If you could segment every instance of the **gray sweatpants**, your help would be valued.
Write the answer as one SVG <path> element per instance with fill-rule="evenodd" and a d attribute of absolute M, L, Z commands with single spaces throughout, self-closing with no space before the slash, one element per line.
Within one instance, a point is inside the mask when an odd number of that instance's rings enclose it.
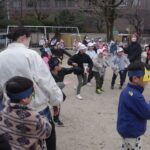
<path fill-rule="evenodd" d="M 81 88 L 83 86 L 87 83 L 87 75 L 85 74 L 81 75 L 77 75 L 78 80 L 77 93 L 78 94 L 80 94 Z"/>

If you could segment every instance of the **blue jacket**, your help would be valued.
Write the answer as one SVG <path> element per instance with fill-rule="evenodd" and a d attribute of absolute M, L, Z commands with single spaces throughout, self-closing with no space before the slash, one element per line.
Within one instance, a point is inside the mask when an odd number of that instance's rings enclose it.
<path fill-rule="evenodd" d="M 143 88 L 139 86 L 133 85 L 129 83 L 125 89 L 122 92 L 119 99 L 118 115 L 117 124 L 117 129 L 120 135 L 124 138 L 136 138 L 144 134 L 146 130 L 147 120 L 150 119 L 150 104 L 146 103 L 145 99 L 142 94 L 142 93 L 144 89 Z"/>

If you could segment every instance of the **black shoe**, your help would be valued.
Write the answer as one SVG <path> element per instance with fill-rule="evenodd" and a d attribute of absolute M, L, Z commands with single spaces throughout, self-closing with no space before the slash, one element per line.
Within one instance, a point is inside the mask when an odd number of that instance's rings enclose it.
<path fill-rule="evenodd" d="M 58 119 L 57 122 L 55 122 L 56 125 L 64 127 L 62 126 L 64 126 L 63 122 Z"/>

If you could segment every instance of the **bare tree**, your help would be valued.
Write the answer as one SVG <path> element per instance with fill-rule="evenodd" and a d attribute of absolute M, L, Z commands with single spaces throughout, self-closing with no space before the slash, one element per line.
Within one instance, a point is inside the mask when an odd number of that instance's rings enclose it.
<path fill-rule="evenodd" d="M 121 5 L 124 0 L 91 0 L 89 1 L 91 8 L 91 9 L 94 15 L 95 14 L 98 18 L 98 20 L 104 20 L 105 22 L 107 33 L 107 41 L 111 41 L 109 40 L 113 39 L 113 31 L 114 23 L 117 17 L 117 8 Z"/>
<path fill-rule="evenodd" d="M 133 26 L 136 33 L 140 36 L 141 36 L 144 26 L 144 21 L 140 15 L 139 16 L 137 9 L 134 14 L 130 14 L 126 16 L 127 20 L 128 20 L 129 24 Z"/>
<path fill-rule="evenodd" d="M 128 21 L 131 26 L 133 26 L 134 29 L 136 33 L 137 33 L 140 37 L 144 28 L 144 21 L 141 15 L 140 16 L 140 11 L 139 7 L 140 5 L 140 1 L 138 0 L 133 0 L 133 2 L 131 6 L 133 11 L 133 13 L 127 14 L 125 17 Z"/>
<path fill-rule="evenodd" d="M 35 15 L 38 20 L 41 21 L 46 18 L 49 16 L 47 15 L 45 15 L 42 10 L 41 8 L 42 4 L 41 6 L 42 2 L 42 0 L 32 0 L 33 2 L 33 6 Z"/>

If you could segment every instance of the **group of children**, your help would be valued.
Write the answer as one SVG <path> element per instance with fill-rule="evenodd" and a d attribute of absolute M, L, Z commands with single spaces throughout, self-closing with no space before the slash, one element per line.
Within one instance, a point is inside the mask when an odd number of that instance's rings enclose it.
<path fill-rule="evenodd" d="M 104 45 L 98 49 L 95 49 L 95 43 L 89 42 L 88 44 L 87 42 L 87 47 L 81 43 L 76 43 L 76 54 L 70 58 L 69 57 L 68 64 L 74 66 L 76 66 L 74 65 L 81 67 L 79 68 L 83 69 L 83 73 L 80 76 L 78 75 L 77 97 L 78 99 L 82 99 L 82 97 L 80 94 L 81 87 L 87 83 L 87 85 L 91 86 L 91 82 L 90 82 L 93 77 L 95 77 L 96 83 L 96 92 L 97 94 L 101 94 L 104 91 L 102 87 L 103 87 L 103 83 L 106 70 L 106 68 L 110 65 L 113 72 L 113 75 L 111 83 L 111 89 L 114 89 L 116 79 L 119 73 L 120 77 L 120 84 L 119 89 L 123 89 L 122 88 L 125 82 L 127 70 L 127 68 L 130 62 L 129 61 L 126 54 L 124 54 L 124 49 L 121 47 L 117 47 L 117 51 L 116 52 L 113 56 L 109 56 L 108 50 L 107 49 L 105 45 Z M 85 69 L 85 65 L 86 67 L 86 72 Z M 88 72 L 87 70 L 88 67 Z"/>
<path fill-rule="evenodd" d="M 73 68 L 77 68 L 78 66 L 78 71 L 76 71 L 77 78 L 78 80 L 78 84 L 76 88 L 77 89 L 76 93 L 76 97 L 79 99 L 83 99 L 84 98 L 80 95 L 82 86 L 87 85 L 91 86 L 91 79 L 94 77 L 96 81 L 96 90 L 95 90 L 97 94 L 101 94 L 104 91 L 102 87 L 103 87 L 104 78 L 107 66 L 111 66 L 113 73 L 111 84 L 111 89 L 114 89 L 116 79 L 119 73 L 120 77 L 120 85 L 119 87 L 121 90 L 126 78 L 127 68 L 128 64 L 129 66 L 129 61 L 127 57 L 124 53 L 124 51 L 122 47 L 118 47 L 116 52 L 113 56 L 109 57 L 107 46 L 108 45 L 102 44 L 104 45 L 99 45 L 97 50 L 95 43 L 91 42 L 87 43 L 87 46 L 81 43 L 76 41 L 74 44 L 74 48 L 76 51 L 74 55 L 69 57 L 68 61 L 68 65 L 72 66 Z M 51 60 L 52 54 L 49 53 L 45 50 L 44 52 L 43 50 L 41 55 L 46 63 L 47 65 L 49 60 Z"/>
<path fill-rule="evenodd" d="M 90 84 L 92 77 L 95 77 L 96 83 L 96 93 L 99 94 L 104 91 L 102 87 L 105 75 L 106 68 L 110 65 L 113 71 L 113 75 L 111 85 L 111 89 L 114 89 L 115 81 L 119 73 L 120 77 L 120 84 L 119 89 L 121 89 L 125 81 L 127 72 L 129 78 L 129 82 L 125 88 L 121 92 L 119 99 L 117 122 L 117 130 L 122 138 L 123 142 L 122 146 L 122 150 L 139 150 L 142 148 L 141 141 L 141 136 L 145 133 L 147 124 L 147 120 L 150 119 L 150 104 L 147 102 L 142 94 L 147 84 L 150 79 L 150 73 L 147 66 L 140 61 L 134 61 L 130 63 L 126 56 L 122 47 L 118 47 L 115 55 L 111 57 L 111 62 L 109 61 L 105 45 L 103 47 L 99 47 L 99 49 L 94 49 L 94 44 L 85 42 L 86 46 L 82 43 L 78 43 L 76 47 L 77 52 L 72 56 L 68 59 L 68 63 L 71 67 L 66 68 L 61 66 L 61 61 L 58 57 L 53 57 L 48 48 L 44 48 L 41 52 L 42 52 L 42 57 L 48 68 L 46 71 L 50 71 L 54 79 L 59 87 L 62 91 L 63 95 L 63 100 L 65 100 L 66 96 L 62 89 L 69 83 L 63 79 L 68 74 L 74 73 L 78 79 L 77 93 L 76 97 L 79 99 L 82 99 L 80 92 L 83 85 Z M 49 138 L 53 134 L 53 124 L 50 123 L 53 119 L 57 125 L 63 126 L 63 123 L 60 119 L 60 103 L 53 106 L 53 116 L 52 118 L 46 109 L 50 109 L 47 106 L 44 110 L 37 112 L 29 106 L 35 96 L 36 88 L 37 85 L 30 79 L 26 77 L 18 76 L 14 76 L 6 81 L 3 87 L 0 92 L 0 143 L 0 150 L 9 150 L 13 149 L 26 150 L 44 150 L 46 146 L 50 149 L 57 149 L 48 146 L 50 141 L 47 142 L 47 138 Z M 9 99 L 7 103 L 2 103 L 3 99 L 3 90 Z M 24 33 L 20 33 L 19 40 L 24 38 L 26 34 Z M 44 65 L 43 60 L 40 64 Z M 19 42 L 17 37 L 15 41 Z M 20 46 L 23 46 L 19 43 L 16 43 Z M 56 86 L 54 90 L 58 90 Z"/>
<path fill-rule="evenodd" d="M 38 113 L 34 112 L 28 105 L 31 101 L 34 94 L 34 88 L 33 83 L 30 79 L 23 77 L 17 76 L 7 80 L 5 88 L 7 95 L 10 99 L 8 104 L 0 113 L 0 132 L 4 137 L 8 139 L 11 147 L 15 149 L 20 148 L 20 144 L 22 146 L 22 150 L 26 149 L 31 148 L 38 150 L 42 150 L 44 146 L 44 140 L 50 135 L 51 131 L 51 126 L 48 120 L 42 116 Z M 145 133 L 146 129 L 146 122 L 150 117 L 150 104 L 146 102 L 144 97 L 142 94 L 147 84 L 150 79 L 150 74 L 147 70 L 146 66 L 141 62 L 134 62 L 129 65 L 128 68 L 129 83 L 123 90 L 120 95 L 118 109 L 117 130 L 123 139 L 122 150 L 141 150 L 142 147 L 141 142 L 141 136 Z M 61 68 L 59 59 L 55 57 L 49 62 L 52 72 L 53 76 L 61 89 L 66 85 L 62 82 L 65 75 L 73 72 L 75 70 L 72 68 Z M 58 119 L 55 115 L 53 119 Z M 3 98 L 3 94 L 1 94 L 1 99 Z M 19 133 L 16 135 L 15 133 Z"/>

